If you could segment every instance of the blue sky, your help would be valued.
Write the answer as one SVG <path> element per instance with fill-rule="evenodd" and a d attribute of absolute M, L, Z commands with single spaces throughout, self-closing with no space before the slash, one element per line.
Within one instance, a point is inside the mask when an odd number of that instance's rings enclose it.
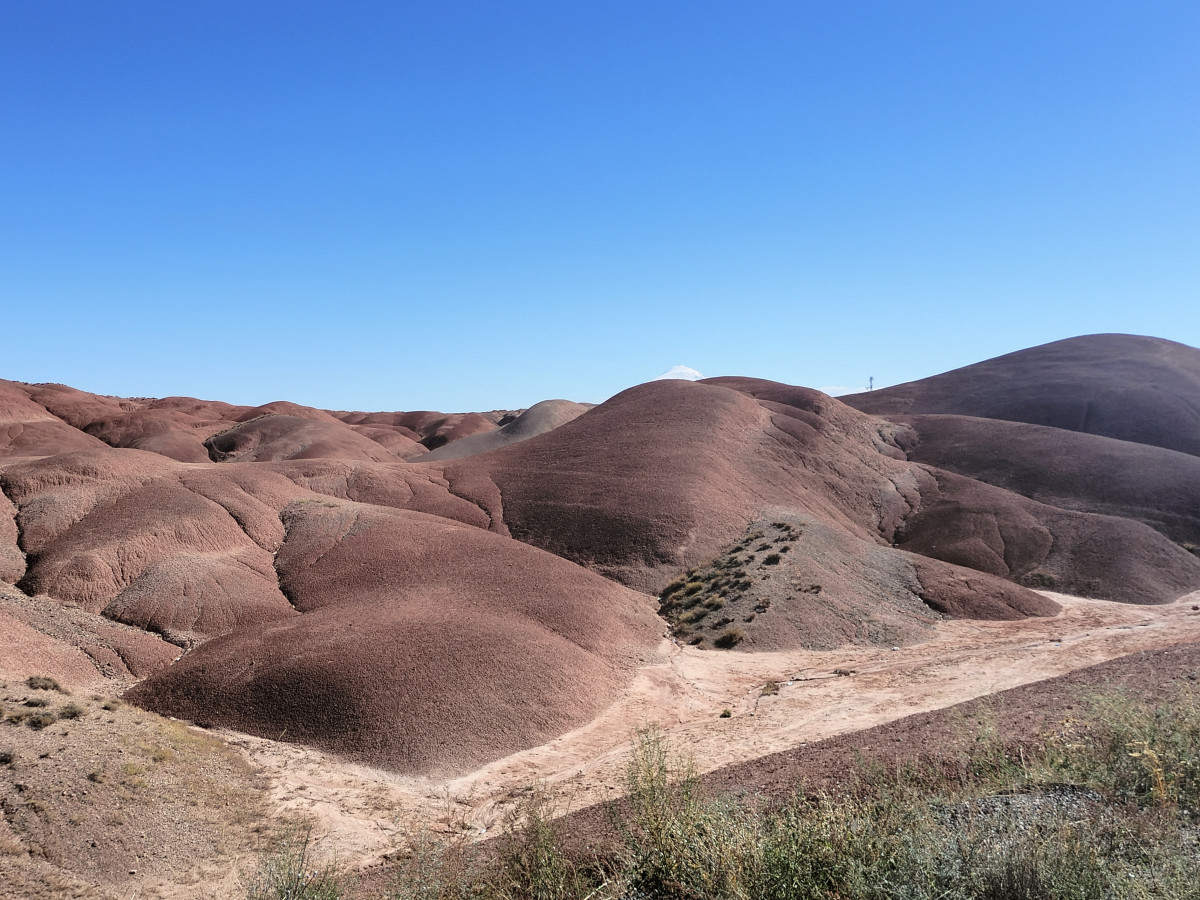
<path fill-rule="evenodd" d="M 280 398 L 327 408 L 468 410 L 525 406 L 551 396 L 595 402 L 676 365 L 822 387 L 897 383 L 1070 335 L 1110 331 L 1150 334 L 1200 346 L 1200 3 L 1189 2 L 613 2 L 492 3 L 78 2 L 0 0 L 0 378 L 66 383 L 102 393 L 143 396 L 182 394 L 256 404 Z"/>

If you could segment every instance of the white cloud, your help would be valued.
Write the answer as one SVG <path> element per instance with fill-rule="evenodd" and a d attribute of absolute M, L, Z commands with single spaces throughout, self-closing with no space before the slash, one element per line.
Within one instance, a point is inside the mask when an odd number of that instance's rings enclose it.
<path fill-rule="evenodd" d="M 701 379 L 704 377 L 700 372 L 692 368 L 681 365 L 672 366 L 672 367 L 662 374 L 652 380 L 659 380 L 676 379 L 694 381 Z"/>

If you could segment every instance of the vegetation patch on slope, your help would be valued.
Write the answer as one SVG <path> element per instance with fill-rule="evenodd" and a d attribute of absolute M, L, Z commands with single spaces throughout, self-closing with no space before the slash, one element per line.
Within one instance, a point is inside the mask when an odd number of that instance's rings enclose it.
<path fill-rule="evenodd" d="M 1200 878 L 1200 691 L 1194 685 L 1157 706 L 1138 706 L 1119 693 L 1092 695 L 1079 718 L 1062 720 L 1036 743 L 1012 746 L 986 718 L 971 725 L 974 750 L 968 754 L 883 770 L 860 766 L 857 776 L 834 792 L 806 793 L 802 785 L 784 802 L 709 796 L 688 761 L 675 756 L 655 730 L 641 732 L 634 743 L 627 775 L 628 798 L 614 808 L 614 842 L 587 849 L 569 833 L 570 819 L 556 820 L 536 792 L 499 842 L 482 848 L 463 839 L 438 842 L 419 834 L 396 855 L 383 892 L 354 892 L 329 868 L 304 860 L 297 897 L 476 898 L 838 898 L 842 900 L 1093 897 L 1120 898 L 1195 898 Z M 263 858 L 263 871 L 277 871 L 282 859 L 298 867 L 294 846 Z M 285 893 L 253 893 L 255 900 L 284 897 Z M 312 873 L 309 893 L 303 871 Z"/>
<path fill-rule="evenodd" d="M 671 623 L 673 635 L 679 640 L 695 645 L 730 649 L 742 642 L 745 634 L 744 625 L 769 612 L 771 603 L 760 583 L 770 579 L 767 570 L 777 567 L 803 532 L 803 526 L 776 521 L 760 527 L 752 527 L 740 541 L 707 563 L 688 570 L 671 581 L 660 594 L 660 613 Z M 803 585 L 799 590 L 816 595 L 822 591 L 821 584 Z"/>
<path fill-rule="evenodd" d="M 752 523 L 737 542 L 712 559 L 677 576 L 660 594 L 660 614 L 670 622 L 677 641 L 704 648 L 768 651 L 800 648 L 826 650 L 848 645 L 894 646 L 911 644 L 930 637 L 932 625 L 943 617 L 924 600 L 928 593 L 916 565 L 926 562 L 883 545 L 856 538 L 813 517 L 780 512 Z M 987 584 L 978 592 L 986 596 L 1007 590 L 1005 585 Z"/>
<path fill-rule="evenodd" d="M 265 789 L 243 758 L 216 737 L 102 695 L 67 691 L 55 678 L 35 675 L 24 681 L 0 683 L 0 896 L 31 898 L 156 896 L 157 885 L 194 883 L 199 897 L 202 883 L 213 885 L 237 877 L 233 860 L 254 852 L 265 824 Z"/>

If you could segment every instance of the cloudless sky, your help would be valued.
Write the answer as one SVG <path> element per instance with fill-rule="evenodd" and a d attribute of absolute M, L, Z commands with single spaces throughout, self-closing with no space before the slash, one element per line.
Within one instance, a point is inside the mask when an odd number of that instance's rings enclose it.
<path fill-rule="evenodd" d="M 1129 332 L 1200 344 L 1200 2 L 1175 2 L 950 2 L 751 0 L 747 2 L 356 2 L 0 0 L 0 377 L 130 396 L 188 395 L 256 405 L 279 398 L 332 409 L 481 409 L 519 407 L 553 396 L 595 402 L 680 364 L 711 375 L 744 374 L 824 388 L 898 383 L 1044 342 L 1089 332 Z"/>

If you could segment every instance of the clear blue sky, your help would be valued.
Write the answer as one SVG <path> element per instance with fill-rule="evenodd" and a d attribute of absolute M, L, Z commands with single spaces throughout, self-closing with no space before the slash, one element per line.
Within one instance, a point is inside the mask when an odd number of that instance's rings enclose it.
<path fill-rule="evenodd" d="M 247 403 L 284 399 L 328 408 L 461 410 L 524 406 L 549 396 L 596 401 L 681 363 L 709 375 L 746 374 L 817 387 L 896 383 L 1073 334 L 1120 330 L 1200 344 L 1200 2 L 1176 2 L 652 2 L 161 2 L 0 0 L 0 378 L 61 382 L 110 395 L 193 395 Z"/>

